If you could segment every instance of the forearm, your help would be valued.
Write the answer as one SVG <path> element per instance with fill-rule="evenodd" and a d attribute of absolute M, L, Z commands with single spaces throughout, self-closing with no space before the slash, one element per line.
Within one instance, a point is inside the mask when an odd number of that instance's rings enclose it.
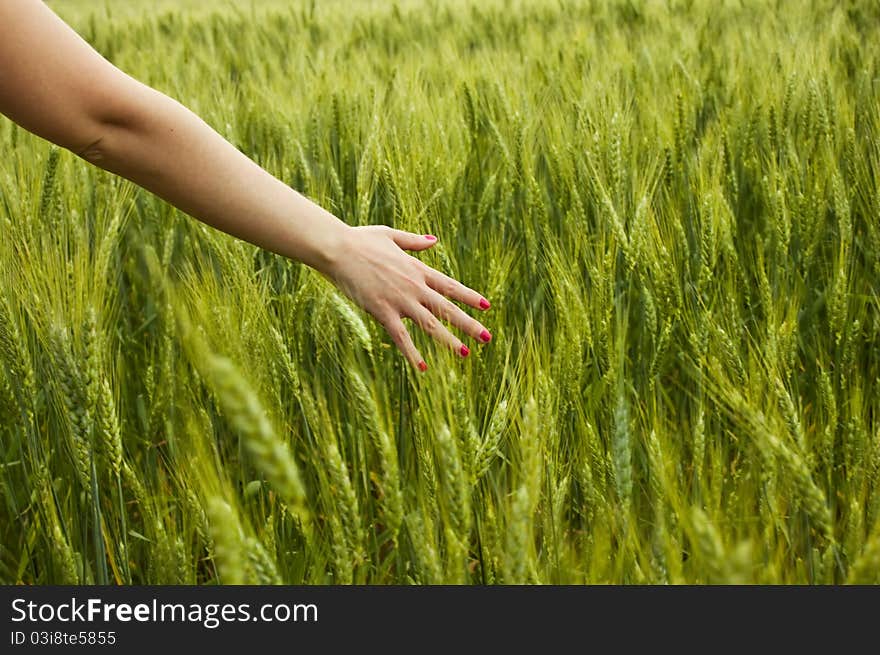
<path fill-rule="evenodd" d="M 96 121 L 96 140 L 78 154 L 95 165 L 122 176 L 145 188 L 192 216 L 220 230 L 323 271 L 331 265 L 346 224 L 268 173 L 240 152 L 193 113 L 177 102 L 152 89 L 132 81 L 126 109 L 113 119 Z"/>
<path fill-rule="evenodd" d="M 39 0 L 0 0 L 0 112 L 30 131 L 72 151 L 96 165 L 131 180 L 203 222 L 263 248 L 300 261 L 320 271 L 382 323 L 413 365 L 423 371 L 427 368 L 401 319 L 407 316 L 465 358 L 470 351 L 439 322 L 439 318 L 452 322 L 484 344 L 492 338 L 487 329 L 452 302 L 451 298 L 486 311 L 490 305 L 481 295 L 402 251 L 422 251 L 436 243 L 436 237 L 411 233 L 382 226 L 350 227 L 260 168 L 182 105 L 130 77 L 110 64 Z"/>

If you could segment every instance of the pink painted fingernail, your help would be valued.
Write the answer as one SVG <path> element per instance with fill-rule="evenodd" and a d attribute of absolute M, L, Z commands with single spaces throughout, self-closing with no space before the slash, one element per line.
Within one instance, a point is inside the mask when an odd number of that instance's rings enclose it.
<path fill-rule="evenodd" d="M 491 340 L 492 336 L 486 329 L 482 330 L 479 336 L 482 341 L 487 343 Z"/>
<path fill-rule="evenodd" d="M 430 241 L 435 241 L 437 240 L 437 236 L 427 234 L 423 236 Z"/>
<path fill-rule="evenodd" d="M 419 370 L 423 372 L 427 370 L 427 364 L 423 361 L 419 361 L 417 367 L 418 365 Z"/>
<path fill-rule="evenodd" d="M 485 310 L 490 308 L 490 303 L 485 298 L 481 298 L 479 303 L 480 307 L 480 308 Z"/>
<path fill-rule="evenodd" d="M 462 357 L 466 357 L 468 356 L 470 352 L 466 345 L 462 345 L 460 349 L 460 352 Z"/>

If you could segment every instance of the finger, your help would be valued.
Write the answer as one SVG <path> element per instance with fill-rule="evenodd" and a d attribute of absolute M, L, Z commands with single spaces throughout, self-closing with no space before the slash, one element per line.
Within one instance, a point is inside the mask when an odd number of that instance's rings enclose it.
<path fill-rule="evenodd" d="M 410 311 L 410 318 L 416 322 L 422 330 L 457 353 L 462 357 L 467 357 L 470 351 L 462 342 L 449 331 L 431 311 L 422 304 L 419 304 Z"/>
<path fill-rule="evenodd" d="M 437 237 L 429 234 L 425 235 L 412 233 L 396 229 L 392 229 L 391 234 L 393 241 L 402 249 L 414 251 L 420 251 L 432 247 L 437 241 Z"/>
<path fill-rule="evenodd" d="M 426 283 L 433 289 L 441 294 L 450 298 L 464 303 L 475 308 L 486 310 L 492 305 L 480 294 L 452 278 L 438 271 L 429 268 L 426 278 Z"/>
<path fill-rule="evenodd" d="M 418 350 L 414 344 L 406 327 L 398 315 L 381 322 L 397 347 L 414 367 L 423 372 L 427 370 L 427 366 Z"/>
<path fill-rule="evenodd" d="M 481 323 L 469 315 L 457 305 L 434 290 L 429 290 L 426 298 L 422 303 L 433 313 L 445 321 L 454 325 L 464 332 L 478 341 L 487 342 L 491 340 L 491 334 Z"/>

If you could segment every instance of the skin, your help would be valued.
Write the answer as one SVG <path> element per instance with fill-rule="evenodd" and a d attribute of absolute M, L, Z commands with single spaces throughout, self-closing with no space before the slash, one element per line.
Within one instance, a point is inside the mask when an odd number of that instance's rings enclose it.
<path fill-rule="evenodd" d="M 407 317 L 436 339 L 463 357 L 470 351 L 441 321 L 446 321 L 480 343 L 492 339 L 485 327 L 452 300 L 486 311 L 490 304 L 478 293 L 404 252 L 425 250 L 437 242 L 434 237 L 401 231 L 382 225 L 351 227 L 265 171 L 180 103 L 130 77 L 107 61 L 39 0 L 1 0 L 0 5 L 0 112 L 27 130 L 69 150 L 90 163 L 132 181 L 204 223 L 270 251 L 299 261 L 319 271 L 381 323 L 411 364 L 422 371 L 427 367 L 402 319 Z"/>

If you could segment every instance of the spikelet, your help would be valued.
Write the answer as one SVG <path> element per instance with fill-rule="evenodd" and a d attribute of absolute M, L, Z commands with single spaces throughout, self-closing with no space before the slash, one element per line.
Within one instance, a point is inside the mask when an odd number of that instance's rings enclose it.
<path fill-rule="evenodd" d="M 98 386 L 98 372 L 100 364 L 100 350 L 101 344 L 98 337 L 97 328 L 97 319 L 93 307 L 88 307 L 86 312 L 82 327 L 83 343 L 83 348 L 85 355 L 85 365 L 83 371 L 83 389 L 86 402 L 86 408 L 90 415 L 94 415 L 97 406 Z"/>
<path fill-rule="evenodd" d="M 684 163 L 687 144 L 688 132 L 685 114 L 683 95 L 679 92 L 676 94 L 675 107 L 674 138 L 676 172 L 680 180 L 684 180 Z"/>
<path fill-rule="evenodd" d="M 621 120 L 617 111 L 612 115 L 610 128 L 611 132 L 609 144 L 609 158 L 611 167 L 610 180 L 612 195 L 621 203 L 624 195 L 623 187 L 624 177 L 624 173 L 622 149 Z"/>
<path fill-rule="evenodd" d="M 138 475 L 127 462 L 123 461 L 122 466 L 122 476 L 123 480 L 130 489 L 135 499 L 143 509 L 147 504 L 148 495 Z"/>
<path fill-rule="evenodd" d="M 209 551 L 214 548 L 210 539 L 209 528 L 209 522 L 203 506 L 199 499 L 193 490 L 187 487 L 185 491 L 184 501 L 186 504 L 187 513 L 193 520 L 196 533 L 201 541 L 208 547 Z"/>
<path fill-rule="evenodd" d="M 831 515 L 825 495 L 812 478 L 809 468 L 803 458 L 776 439 L 774 443 L 776 452 L 779 459 L 792 478 L 796 490 L 798 494 L 798 501 L 802 506 L 819 534 L 827 538 L 832 538 L 833 534 Z"/>
<path fill-rule="evenodd" d="M 723 328 L 713 322 L 712 326 L 719 344 L 724 363 L 727 369 L 734 377 L 735 382 L 742 388 L 746 388 L 747 382 L 747 378 L 746 371 L 741 358 L 731 338 Z"/>
<path fill-rule="evenodd" d="M 521 456 L 521 480 L 513 495 L 509 512 L 509 522 L 506 529 L 504 560 L 505 584 L 523 584 L 529 581 L 532 552 L 531 544 L 533 516 L 540 499 L 541 479 L 543 474 L 541 444 L 540 421 L 538 413 L 538 404 L 534 396 L 530 396 L 523 409 L 523 426 L 520 440 Z"/>
<path fill-rule="evenodd" d="M 872 534 L 865 543 L 861 552 L 850 568 L 847 580 L 849 584 L 865 584 L 875 585 L 880 584 L 880 525 L 876 525 Z"/>
<path fill-rule="evenodd" d="M 110 261 L 112 254 L 118 243 L 122 232 L 124 228 L 125 218 L 125 214 L 122 210 L 117 208 L 113 213 L 113 217 L 101 241 L 98 252 L 96 256 L 95 271 L 96 278 L 101 280 L 110 279 L 111 275 L 110 270 Z"/>
<path fill-rule="evenodd" d="M 326 519 L 329 526 L 334 575 L 338 584 L 353 584 L 354 569 L 353 562 L 354 557 L 349 547 L 349 540 L 345 532 L 340 515 L 332 509 Z"/>
<path fill-rule="evenodd" d="M 666 550 L 668 541 L 667 536 L 666 488 L 668 483 L 667 479 L 666 462 L 660 442 L 655 430 L 651 429 L 648 439 L 648 452 L 650 472 L 649 485 L 654 517 L 654 523 L 651 542 L 652 552 L 652 563 L 656 576 L 656 582 L 667 583 L 669 578 Z"/>
<path fill-rule="evenodd" d="M 850 251 L 852 245 L 853 235 L 852 217 L 850 203 L 846 193 L 844 185 L 839 174 L 836 171 L 832 176 L 832 190 L 833 206 L 836 217 L 838 221 L 838 228 L 841 247 L 841 258 Z"/>
<path fill-rule="evenodd" d="M 476 141 L 477 135 L 477 117 L 476 106 L 470 86 L 467 82 L 462 83 L 463 95 L 463 109 L 465 125 L 468 129 L 468 133 L 469 139 L 472 143 Z"/>
<path fill-rule="evenodd" d="M 798 81 L 796 73 L 792 73 L 789 77 L 786 87 L 783 99 L 781 111 L 781 124 L 783 127 L 788 125 L 791 117 L 791 109 Z"/>
<path fill-rule="evenodd" d="M 334 503 L 334 511 L 340 517 L 342 532 L 345 536 L 348 547 L 355 558 L 360 559 L 365 556 L 362 551 L 364 540 L 363 530 L 360 519 L 360 510 L 357 496 L 352 485 L 347 467 L 340 453 L 335 438 L 327 434 L 324 438 L 318 440 L 323 450 L 325 467 L 330 479 L 330 488 Z"/>
<path fill-rule="evenodd" d="M 855 553 L 859 551 L 865 540 L 864 509 L 863 503 L 852 497 L 846 510 L 845 527 L 844 536 L 842 540 L 842 544 L 846 553 Z"/>
<path fill-rule="evenodd" d="M 530 271 L 535 271 L 537 266 L 539 251 L 539 243 L 534 225 L 544 224 L 546 214 L 540 189 L 534 177 L 531 173 L 527 176 L 526 193 L 526 217 L 523 223 L 524 235 Z"/>
<path fill-rule="evenodd" d="M 826 422 L 822 432 L 819 452 L 822 461 L 829 471 L 833 463 L 834 442 L 837 429 L 838 417 L 836 399 L 830 376 L 824 369 L 820 371 L 819 388 L 822 405 L 826 418 Z"/>
<path fill-rule="evenodd" d="M 87 496 L 91 498 L 91 448 L 90 419 L 87 408 L 88 404 L 85 396 L 82 375 L 73 367 L 70 342 L 67 330 L 55 324 L 49 331 L 50 348 L 56 372 L 56 380 L 69 430 L 74 467 L 78 478 Z"/>
<path fill-rule="evenodd" d="M 228 503 L 217 497 L 212 497 L 207 502 L 206 513 L 208 518 L 210 535 L 213 546 L 213 557 L 217 570 L 219 582 L 225 585 L 240 585 L 246 583 L 246 562 L 243 550 L 243 537 L 237 517 Z"/>
<path fill-rule="evenodd" d="M 849 277 L 845 266 L 841 265 L 838 269 L 835 277 L 831 285 L 829 304 L 829 326 L 835 341 L 835 345 L 840 346 L 842 340 L 846 331 L 847 308 L 849 293 L 848 289 L 849 285 Z"/>
<path fill-rule="evenodd" d="M 768 134 L 769 144 L 771 151 L 771 156 L 774 160 L 778 159 L 780 146 L 779 140 L 777 118 L 775 106 L 771 104 L 768 111 Z"/>
<path fill-rule="evenodd" d="M 477 462 L 477 454 L 482 443 L 476 428 L 464 384 L 460 381 L 454 369 L 450 369 L 450 373 L 448 377 L 451 389 L 455 389 L 454 404 L 455 402 L 456 434 L 460 435 L 460 458 L 467 471 L 468 484 L 473 485 L 477 479 L 475 469 Z"/>
<path fill-rule="evenodd" d="M 815 84 L 811 81 L 808 92 L 806 105 L 801 113 L 800 127 L 802 132 L 801 136 L 810 143 L 814 143 L 813 139 L 815 134 L 816 111 L 818 100 Z"/>
<path fill-rule="evenodd" d="M 870 440 L 868 448 L 869 460 L 866 467 L 867 477 L 868 483 L 872 489 L 876 489 L 880 488 L 880 429 L 874 428 L 878 430 Z M 874 524 L 880 521 L 880 494 L 875 492 L 872 496 L 867 508 L 867 523 Z"/>
<path fill-rule="evenodd" d="M 270 556 L 263 544 L 255 538 L 249 537 L 244 541 L 245 564 L 246 572 L 245 579 L 248 584 L 261 585 L 280 585 L 282 582 L 275 563 Z"/>
<path fill-rule="evenodd" d="M 560 548 L 564 545 L 563 538 L 563 528 L 570 503 L 571 478 L 567 473 L 565 475 L 560 476 L 554 487 L 551 507 L 551 511 L 546 514 L 549 524 L 545 530 L 545 534 L 553 534 L 553 543 L 550 548 Z"/>
<path fill-rule="evenodd" d="M 59 574 L 58 583 L 67 585 L 78 584 L 80 580 L 79 569 L 76 559 L 76 555 L 61 528 L 57 513 L 56 506 L 50 487 L 50 482 L 45 475 L 40 474 L 36 482 L 36 491 L 38 490 L 42 510 L 47 514 L 47 520 L 51 525 L 51 536 L 49 543 L 52 560 Z"/>
<path fill-rule="evenodd" d="M 675 180 L 675 166 L 673 160 L 673 151 L 668 147 L 664 147 L 663 181 L 664 186 L 667 190 L 671 190 Z"/>
<path fill-rule="evenodd" d="M 718 530 L 701 509 L 694 507 L 691 511 L 690 522 L 694 537 L 693 542 L 695 549 L 699 554 L 702 567 L 705 571 L 708 582 L 716 584 L 726 581 L 727 575 L 727 557 L 725 548 Z"/>
<path fill-rule="evenodd" d="M 425 494 L 428 507 L 437 507 L 437 474 L 430 444 L 427 441 L 426 437 L 421 430 L 415 430 L 414 436 L 420 481 L 420 485 Z"/>
<path fill-rule="evenodd" d="M 308 511 L 306 507 L 306 493 L 296 464 L 288 446 L 277 435 L 255 391 L 230 360 L 206 352 L 199 360 L 197 366 L 203 378 L 213 390 L 226 417 L 237 434 L 241 436 L 244 445 L 256 464 L 276 490 L 300 518 L 304 525 L 308 524 Z"/>
<path fill-rule="evenodd" d="M 70 585 L 80 584 L 79 566 L 76 557 L 76 555 L 62 531 L 57 521 L 53 521 L 52 528 L 51 549 L 53 560 L 60 574 L 57 584 Z"/>
<path fill-rule="evenodd" d="M 420 582 L 427 584 L 439 584 L 443 579 L 442 569 L 436 543 L 435 532 L 433 522 L 428 514 L 415 511 L 406 516 L 406 526 L 420 570 Z"/>
<path fill-rule="evenodd" d="M 395 538 L 402 524 L 403 519 L 404 505 L 401 487 L 396 445 L 386 430 L 380 430 L 376 435 L 381 464 L 384 476 L 382 488 L 383 492 L 383 503 L 384 515 L 389 533 Z"/>
<path fill-rule="evenodd" d="M 632 495 L 633 479 L 632 460 L 632 444 L 629 420 L 629 407 L 622 381 L 620 381 L 617 388 L 611 448 L 615 488 L 618 499 L 624 508 L 628 506 Z"/>
<path fill-rule="evenodd" d="M 28 423 L 32 423 L 34 417 L 35 393 L 35 375 L 32 359 L 23 336 L 13 316 L 12 309 L 4 296 L 0 301 L 0 360 L 5 366 L 6 373 L 12 386 L 12 392 L 22 415 Z"/>
<path fill-rule="evenodd" d="M 774 378 L 774 389 L 778 404 L 788 427 L 791 436 L 801 451 L 806 452 L 806 444 L 802 427 L 797 411 L 793 401 L 780 377 Z"/>
<path fill-rule="evenodd" d="M 481 230 L 480 226 L 484 226 L 488 222 L 491 210 L 496 201 L 497 191 L 497 174 L 493 173 L 486 182 L 483 188 L 477 208 L 476 219 L 476 228 Z"/>
<path fill-rule="evenodd" d="M 526 485 L 521 485 L 514 493 L 510 508 L 510 524 L 507 528 L 505 546 L 504 562 L 505 584 L 522 584 L 526 583 L 527 560 L 529 556 L 529 547 L 528 542 L 530 533 L 531 513 L 532 502 Z"/>
<path fill-rule="evenodd" d="M 56 191 L 56 176 L 60 153 L 60 148 L 54 146 L 50 146 L 49 153 L 44 174 L 39 212 L 40 221 L 46 224 L 54 224 L 57 217 L 50 214 L 55 203 Z"/>
<path fill-rule="evenodd" d="M 276 357 L 280 360 L 282 369 L 286 374 L 294 392 L 294 395 L 298 398 L 302 392 L 302 386 L 296 364 L 288 347 L 280 331 L 272 325 L 269 329 L 273 343 L 276 348 Z"/>
<path fill-rule="evenodd" d="M 653 294 L 648 285 L 643 285 L 641 291 L 644 313 L 646 331 L 653 337 L 657 334 L 658 325 L 657 310 Z"/>
<path fill-rule="evenodd" d="M 382 470 L 382 501 L 385 523 L 391 535 L 396 536 L 403 521 L 403 498 L 401 488 L 397 448 L 392 438 L 384 426 L 375 397 L 367 386 L 362 377 L 352 366 L 347 371 L 349 384 L 360 415 L 363 428 L 370 434 L 379 457 Z"/>
<path fill-rule="evenodd" d="M 771 209 L 774 222 L 774 228 L 776 240 L 776 248 L 778 256 L 782 262 L 787 257 L 791 238 L 791 219 L 789 210 L 786 206 L 785 197 L 783 191 L 777 182 L 776 190 L 771 193 Z"/>
<path fill-rule="evenodd" d="M 664 324 L 656 343 L 655 351 L 650 364 L 648 375 L 650 387 L 653 389 L 658 375 L 660 371 L 661 364 L 668 350 L 671 340 L 673 325 L 671 321 L 667 320 Z"/>
<path fill-rule="evenodd" d="M 332 189 L 332 197 L 338 207 L 342 207 L 345 199 L 345 192 L 335 165 L 331 161 L 325 166 L 329 171 Z"/>
<path fill-rule="evenodd" d="M 112 392 L 107 377 L 102 377 L 99 387 L 97 410 L 97 427 L 104 453 L 110 464 L 111 471 L 116 478 L 121 475 L 123 459 L 123 449 L 120 425 Z"/>
<path fill-rule="evenodd" d="M 462 465 L 458 446 L 447 424 L 443 423 L 436 434 L 435 439 L 437 462 L 437 468 L 440 478 L 440 488 L 445 507 L 445 514 L 455 534 L 465 537 L 469 531 L 470 521 L 470 485 Z"/>
<path fill-rule="evenodd" d="M 0 417 L 4 424 L 15 423 L 13 418 L 17 410 L 16 399 L 5 374 L 0 374 L 0 413 Z"/>
<path fill-rule="evenodd" d="M 843 352 L 840 358 L 840 371 L 846 374 L 853 370 L 855 363 L 858 346 L 862 344 L 861 333 L 861 322 L 859 318 L 853 319 L 846 331 L 846 335 L 843 346 Z"/>
<path fill-rule="evenodd" d="M 648 196 L 643 196 L 637 205 L 632 225 L 630 258 L 629 263 L 631 271 L 638 267 L 649 267 L 651 263 L 649 252 L 650 233 L 648 211 Z M 648 286 L 643 280 L 641 286 L 644 292 L 648 290 Z"/>
<path fill-rule="evenodd" d="M 693 428 L 693 463 L 694 473 L 697 479 L 702 479 L 703 475 L 703 468 L 705 460 L 706 440 L 705 417 L 705 402 L 702 393 L 702 386 L 700 382 L 699 394 L 697 400 L 696 417 Z"/>
<path fill-rule="evenodd" d="M 486 474 L 493 462 L 499 455 L 501 442 L 508 424 L 508 398 L 502 398 L 496 406 L 484 436 L 477 450 L 474 467 L 474 482 Z"/>
<path fill-rule="evenodd" d="M 188 560 L 183 541 L 179 536 L 170 535 L 162 524 L 157 521 L 153 536 L 149 562 L 150 577 L 155 584 L 170 585 L 187 584 L 187 568 Z"/>
<path fill-rule="evenodd" d="M 815 82 L 811 80 L 810 87 L 810 94 L 814 96 L 817 116 L 816 135 L 817 141 L 827 141 L 830 146 L 833 136 L 832 134 L 830 117 L 826 108 L 825 101 Z"/>

